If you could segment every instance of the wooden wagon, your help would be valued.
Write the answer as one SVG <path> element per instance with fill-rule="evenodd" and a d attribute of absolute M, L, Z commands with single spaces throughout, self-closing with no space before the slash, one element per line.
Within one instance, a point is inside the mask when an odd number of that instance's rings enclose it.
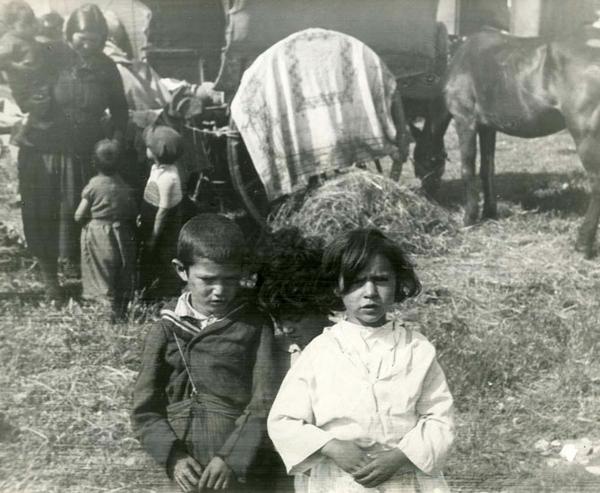
<path fill-rule="evenodd" d="M 205 32 L 207 46 L 212 48 L 212 52 L 196 50 L 195 55 L 203 59 L 199 64 L 197 59 L 187 64 L 191 67 L 204 67 L 196 72 L 205 75 L 211 72 L 216 54 L 220 55 L 221 62 L 215 82 L 215 90 L 223 93 L 224 105 L 208 108 L 200 121 L 189 122 L 187 140 L 192 142 L 201 173 L 194 193 L 198 201 L 210 196 L 212 205 L 226 206 L 239 198 L 246 209 L 255 220 L 262 223 L 271 205 L 267 199 L 261 182 L 246 151 L 242 138 L 229 118 L 229 104 L 235 95 L 245 71 L 260 54 L 279 41 L 296 32 L 309 28 L 318 27 L 347 34 L 365 43 L 382 59 L 395 76 L 404 101 L 425 102 L 439 94 L 441 78 L 446 66 L 446 31 L 436 20 L 438 0 L 375 0 L 367 3 L 362 0 L 310 0 L 300 2 L 296 0 L 224 0 L 218 6 L 213 2 L 206 2 L 205 8 L 211 11 L 207 15 L 218 29 L 223 26 L 222 46 L 217 50 L 219 35 L 215 31 Z M 169 46 L 157 46 L 158 37 L 150 31 L 149 36 L 151 43 L 147 59 L 155 61 L 157 70 L 165 72 L 166 66 L 162 61 L 170 49 L 176 55 L 186 48 L 183 43 Z M 203 45 L 196 40 L 191 45 Z M 155 26 L 160 26 L 157 17 Z"/>

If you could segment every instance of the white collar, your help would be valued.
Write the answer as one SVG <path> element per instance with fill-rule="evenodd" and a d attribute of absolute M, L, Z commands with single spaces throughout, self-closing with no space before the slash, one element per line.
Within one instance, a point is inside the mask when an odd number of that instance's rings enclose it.
<path fill-rule="evenodd" d="M 188 290 L 179 296 L 174 312 L 179 317 L 187 317 L 198 321 L 203 329 L 206 326 L 230 316 L 235 312 L 241 309 L 244 305 L 244 303 L 239 304 L 225 314 L 219 317 L 212 315 L 206 315 L 195 309 L 191 304 L 191 294 Z"/>
<path fill-rule="evenodd" d="M 378 327 L 372 327 L 364 326 L 350 322 L 346 320 L 342 320 L 331 328 L 333 334 L 343 340 L 346 339 L 350 341 L 353 346 L 357 345 L 361 346 L 365 344 L 368 346 L 375 342 L 382 344 L 390 349 L 394 349 L 397 346 L 400 334 L 399 330 L 401 326 L 397 321 L 388 321 L 385 325 Z"/>
<path fill-rule="evenodd" d="M 206 321 L 210 319 L 216 320 L 216 318 L 204 314 L 195 309 L 191 304 L 191 292 L 184 292 L 178 299 L 174 312 L 177 316 L 182 317 L 187 317 L 192 318 L 196 320 L 202 321 Z"/>

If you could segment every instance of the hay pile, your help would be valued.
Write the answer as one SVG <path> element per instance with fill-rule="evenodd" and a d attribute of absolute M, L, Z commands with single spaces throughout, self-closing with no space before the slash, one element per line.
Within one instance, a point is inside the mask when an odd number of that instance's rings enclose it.
<path fill-rule="evenodd" d="M 409 252 L 414 254 L 431 253 L 441 253 L 447 251 L 450 239 L 458 233 L 460 226 L 460 221 L 458 217 L 430 201 L 424 196 L 381 175 L 361 170 L 352 170 L 328 181 L 305 196 L 298 205 L 298 199 L 292 198 L 283 204 L 269 221 L 274 230 L 286 227 L 297 227 L 306 234 L 322 237 L 327 241 L 343 231 L 359 227 L 377 227 L 397 241 Z"/>

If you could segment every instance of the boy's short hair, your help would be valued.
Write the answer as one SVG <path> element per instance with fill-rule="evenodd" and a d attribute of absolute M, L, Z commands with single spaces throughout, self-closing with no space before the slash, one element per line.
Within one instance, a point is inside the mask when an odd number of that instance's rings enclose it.
<path fill-rule="evenodd" d="M 11 26 L 21 19 L 23 15 L 29 15 L 32 21 L 35 21 L 35 15 L 32 8 L 27 2 L 20 0 L 12 0 L 3 6 L 1 10 L 2 21 L 8 26 Z"/>
<path fill-rule="evenodd" d="M 358 275 L 375 255 L 380 254 L 389 260 L 396 273 L 396 286 L 395 301 L 400 302 L 406 299 L 417 295 L 421 289 L 420 282 L 409 259 L 399 246 L 380 231 L 374 228 L 363 228 L 350 231 L 335 238 L 325 251 L 323 258 L 323 267 L 324 273 L 333 289 L 339 289 L 342 295 L 346 293 Z"/>
<path fill-rule="evenodd" d="M 118 171 L 120 148 L 118 142 L 114 140 L 104 139 L 98 142 L 97 142 L 94 148 L 94 163 L 96 168 L 103 173 L 107 175 L 111 175 Z"/>
<path fill-rule="evenodd" d="M 232 220 L 218 214 L 204 213 L 196 216 L 185 223 L 179 234 L 177 248 L 177 258 L 186 268 L 194 264 L 198 258 L 206 258 L 217 263 L 236 263 L 243 266 L 248 253 L 248 249 L 244 235 L 238 225 Z"/>
<path fill-rule="evenodd" d="M 143 133 L 144 143 L 150 150 L 158 162 L 162 164 L 173 164 L 180 158 L 183 153 L 183 141 L 181 136 L 177 131 L 170 127 L 161 125 L 150 126 L 145 129 Z"/>

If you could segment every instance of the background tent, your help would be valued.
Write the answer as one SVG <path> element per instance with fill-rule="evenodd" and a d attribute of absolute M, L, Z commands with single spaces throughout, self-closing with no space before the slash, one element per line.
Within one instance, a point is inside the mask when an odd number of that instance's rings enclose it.
<path fill-rule="evenodd" d="M 224 10 L 220 0 L 27 0 L 39 16 L 54 10 L 65 18 L 76 8 L 88 3 L 95 3 L 103 10 L 112 10 L 121 21 L 129 36 L 135 58 L 148 60 L 162 77 L 171 77 L 196 82 L 200 79 L 202 71 L 206 79 L 215 79 L 220 63 L 220 52 L 224 42 L 225 21 Z M 8 1 L 0 0 L 0 4 Z"/>
<path fill-rule="evenodd" d="M 435 21 L 438 0 L 301 0 L 223 0 L 227 17 L 226 40 L 224 52 L 227 61 L 219 78 L 220 86 L 226 90 L 233 90 L 237 85 L 241 71 L 258 55 L 275 43 L 295 32 L 311 27 L 317 27 L 334 30 L 356 37 L 376 52 L 397 77 L 404 77 L 431 71 L 434 64 L 436 45 L 435 41 L 436 25 Z"/>
<path fill-rule="evenodd" d="M 537 36 L 554 37 L 564 35 L 581 28 L 582 25 L 593 23 L 597 19 L 594 11 L 598 1 L 592 0 L 511 0 L 511 32 L 519 36 Z"/>
<path fill-rule="evenodd" d="M 219 70 L 221 49 L 224 43 L 225 19 L 224 10 L 220 0 L 143 0 L 153 13 L 148 29 L 148 46 L 146 52 L 148 60 L 161 75 L 196 82 L 201 79 L 214 80 Z"/>
<path fill-rule="evenodd" d="M 38 16 L 42 15 L 54 10 L 66 19 L 71 12 L 81 6 L 90 3 L 94 3 L 99 6 L 102 10 L 112 10 L 120 19 L 129 36 L 133 51 L 133 56 L 140 59 L 143 55 L 143 50 L 147 43 L 146 33 L 151 19 L 151 9 L 139 0 L 31 0 L 27 0 Z"/>

